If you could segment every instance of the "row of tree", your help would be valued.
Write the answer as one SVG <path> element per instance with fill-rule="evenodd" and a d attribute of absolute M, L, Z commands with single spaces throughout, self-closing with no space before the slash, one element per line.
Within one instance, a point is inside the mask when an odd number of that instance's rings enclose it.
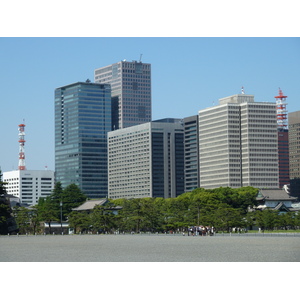
<path fill-rule="evenodd" d="M 162 198 L 144 198 L 111 200 L 105 206 L 96 206 L 91 212 L 72 212 L 69 216 L 69 223 L 76 231 L 109 232 L 117 231 L 124 232 L 132 231 L 137 232 L 152 232 L 181 231 L 186 230 L 191 226 L 214 226 L 217 231 L 228 231 L 235 227 L 242 228 L 251 228 L 255 226 L 265 229 L 273 230 L 275 228 L 293 229 L 300 227 L 300 215 L 294 212 L 290 212 L 282 214 L 277 211 L 272 210 L 256 211 L 248 211 L 248 207 L 252 207 L 257 205 L 256 201 L 257 189 L 251 187 L 247 187 L 236 189 L 222 187 L 217 189 L 207 190 L 200 188 L 191 192 L 185 193 L 175 198 L 164 199 Z M 112 209 L 117 207 L 122 207 L 116 215 Z"/>
<path fill-rule="evenodd" d="M 74 228 L 75 233 L 87 231 L 95 232 L 111 232 L 115 231 L 126 232 L 130 231 L 138 232 L 143 231 L 158 232 L 187 230 L 189 226 L 212 226 L 219 231 L 229 231 L 232 227 L 249 228 L 255 225 L 263 229 L 287 228 L 296 228 L 300 226 L 300 214 L 290 212 L 283 214 L 273 210 L 255 211 L 249 212 L 248 207 L 257 206 L 256 197 L 258 190 L 251 187 L 246 187 L 235 189 L 227 187 L 208 190 L 199 188 L 191 192 L 185 193 L 175 198 L 142 198 L 110 200 L 104 205 L 99 205 L 90 211 L 80 212 L 71 210 L 86 201 L 86 197 L 76 184 L 72 184 L 63 189 L 59 181 L 49 197 L 40 198 L 38 204 L 29 208 L 16 206 L 11 210 L 4 202 L 0 202 L 0 228 L 12 214 L 15 219 L 21 234 L 28 233 L 34 234 L 43 232 L 42 222 L 47 222 L 51 233 L 51 223 L 55 221 L 68 220 L 70 227 Z M 4 185 L 0 182 L 0 195 L 5 195 Z M 116 207 L 121 208 L 116 211 Z"/>

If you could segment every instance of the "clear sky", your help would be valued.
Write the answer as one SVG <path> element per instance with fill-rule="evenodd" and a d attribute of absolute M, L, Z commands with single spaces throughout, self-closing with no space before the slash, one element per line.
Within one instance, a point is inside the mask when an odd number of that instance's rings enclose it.
<path fill-rule="evenodd" d="M 246 94 L 255 95 L 255 101 L 275 101 L 279 86 L 287 97 L 287 107 L 289 112 L 300 110 L 300 38 L 241 38 L 171 37 L 119 38 L 115 37 L 51 38 L 29 38 L 1 37 L 0 41 L 1 115 L 1 133 L 0 164 L 2 171 L 9 171 L 18 168 L 18 125 L 25 120 L 26 139 L 25 150 L 27 169 L 34 170 L 47 168 L 54 171 L 54 90 L 58 87 L 87 79 L 94 80 L 94 69 L 123 60 L 139 60 L 142 53 L 142 61 L 152 65 L 152 114 L 154 120 L 167 117 L 182 118 L 197 114 L 198 110 L 218 104 L 217 99 L 239 93 L 243 85 Z"/>

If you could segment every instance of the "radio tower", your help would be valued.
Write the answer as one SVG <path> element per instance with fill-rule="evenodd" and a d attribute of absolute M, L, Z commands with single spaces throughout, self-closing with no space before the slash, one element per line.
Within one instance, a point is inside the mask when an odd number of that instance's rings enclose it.
<path fill-rule="evenodd" d="M 274 97 L 276 98 L 277 120 L 278 128 L 285 129 L 287 129 L 288 124 L 287 123 L 287 112 L 286 107 L 287 103 L 285 102 L 287 97 L 288 96 L 284 96 L 282 91 L 279 87 L 279 95 Z"/>
<path fill-rule="evenodd" d="M 21 170 L 25 170 L 25 154 L 24 150 L 25 140 L 24 138 L 25 134 L 25 124 L 20 124 L 19 127 L 18 132 L 19 130 L 19 160 L 18 169 Z"/>

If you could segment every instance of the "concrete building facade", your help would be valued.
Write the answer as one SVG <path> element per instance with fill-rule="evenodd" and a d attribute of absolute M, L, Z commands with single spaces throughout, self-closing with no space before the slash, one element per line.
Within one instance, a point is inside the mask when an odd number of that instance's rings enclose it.
<path fill-rule="evenodd" d="M 183 127 L 181 120 L 177 119 L 163 119 L 142 124 L 123 129 L 116 130 L 108 133 L 108 197 L 114 199 L 122 198 L 157 197 L 162 197 L 166 198 L 178 196 L 184 192 Z"/>
<path fill-rule="evenodd" d="M 151 92 L 151 64 L 134 61 L 131 62 L 124 60 L 108 66 L 96 69 L 94 72 L 94 79 L 95 83 L 111 84 L 112 102 L 112 130 L 120 129 L 152 121 Z"/>
<path fill-rule="evenodd" d="M 288 137 L 289 135 L 289 147 L 290 169 L 290 179 L 293 179 L 300 178 L 300 110 L 298 111 L 289 113 L 288 116 L 289 132 Z"/>
<path fill-rule="evenodd" d="M 219 100 L 219 105 L 199 111 L 199 144 L 200 186 L 204 188 L 216 188 L 222 186 L 227 186 L 235 188 L 246 186 L 274 188 L 278 188 L 279 183 L 278 176 L 278 145 L 277 130 L 276 107 L 275 103 L 265 102 L 254 102 L 254 95 L 239 94 L 228 97 Z"/>
<path fill-rule="evenodd" d="M 3 180 L 6 184 L 6 190 L 7 194 L 12 195 L 20 199 L 20 203 L 29 205 L 33 205 L 37 204 L 40 197 L 45 197 L 49 196 L 54 188 L 55 182 L 55 175 L 54 171 L 48 170 L 15 170 L 13 171 L 3 172 Z"/>

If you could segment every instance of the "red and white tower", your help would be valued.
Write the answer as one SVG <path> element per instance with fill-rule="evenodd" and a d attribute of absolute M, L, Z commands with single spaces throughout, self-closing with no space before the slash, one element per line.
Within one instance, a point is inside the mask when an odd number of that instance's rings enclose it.
<path fill-rule="evenodd" d="M 287 106 L 286 100 L 287 96 L 284 96 L 282 91 L 279 87 L 279 95 L 274 97 L 276 98 L 277 117 L 277 120 L 278 128 L 287 129 L 288 125 L 287 120 L 287 115 L 286 104 Z"/>
<path fill-rule="evenodd" d="M 25 153 L 24 149 L 25 141 L 24 136 L 25 138 L 25 124 L 20 124 L 19 127 L 19 160 L 18 169 L 20 170 L 24 170 L 26 169 L 25 164 Z"/>

